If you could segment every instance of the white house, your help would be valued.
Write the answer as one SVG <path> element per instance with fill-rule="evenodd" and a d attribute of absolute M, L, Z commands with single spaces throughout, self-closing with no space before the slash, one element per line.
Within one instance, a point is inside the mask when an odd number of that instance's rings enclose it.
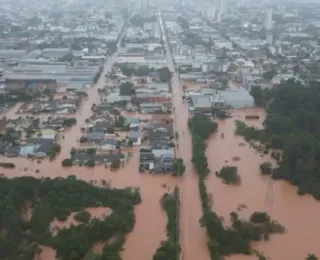
<path fill-rule="evenodd" d="M 109 150 L 116 149 L 117 147 L 118 141 L 113 139 L 105 139 L 107 140 L 103 140 L 100 144 L 99 142 L 99 149 L 104 150 Z"/>

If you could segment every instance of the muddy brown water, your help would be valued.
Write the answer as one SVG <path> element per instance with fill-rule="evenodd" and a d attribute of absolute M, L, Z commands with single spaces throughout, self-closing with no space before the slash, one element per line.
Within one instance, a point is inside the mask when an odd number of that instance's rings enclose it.
<path fill-rule="evenodd" d="M 207 191 L 212 194 L 213 200 L 213 207 L 217 214 L 225 218 L 227 225 L 229 218 L 230 211 L 236 211 L 239 204 L 244 204 L 247 208 L 239 212 L 240 216 L 247 217 L 254 211 L 265 211 L 275 220 L 284 225 L 287 230 L 285 234 L 270 235 L 270 241 L 251 243 L 254 248 L 272 259 L 278 260 L 287 259 L 305 259 L 308 253 L 314 253 L 319 256 L 320 250 L 318 241 L 320 237 L 316 227 L 320 216 L 320 205 L 310 196 L 298 196 L 295 187 L 283 181 L 273 181 L 273 193 L 269 191 L 268 200 L 266 201 L 269 177 L 259 175 L 259 164 L 266 161 L 271 161 L 269 156 L 261 156 L 254 148 L 250 148 L 248 144 L 239 147 L 239 143 L 245 143 L 242 137 L 234 136 L 235 120 L 240 119 L 244 121 L 249 125 L 261 127 L 265 116 L 264 111 L 259 109 L 233 110 L 233 118 L 219 121 L 219 129 L 217 133 L 211 136 L 208 142 L 207 153 L 210 168 L 213 172 L 206 181 Z M 214 172 L 219 170 L 226 165 L 233 165 L 238 167 L 238 171 L 241 177 L 241 185 L 237 186 L 225 185 L 220 179 L 215 176 Z M 256 257 L 235 255 L 227 258 L 240 260 L 255 259 Z M 245 120 L 245 115 L 260 115 L 260 120 Z M 240 157 L 239 161 L 231 161 L 234 156 Z M 222 133 L 224 133 L 224 138 L 220 138 Z"/>
<path fill-rule="evenodd" d="M 160 205 L 160 200 L 165 192 L 172 191 L 175 185 L 179 185 L 180 180 L 169 176 L 154 176 L 147 174 L 142 174 L 138 173 L 138 166 L 139 156 L 138 151 L 134 152 L 132 156 L 124 168 L 116 172 L 112 172 L 102 166 L 97 166 L 91 169 L 84 167 L 61 168 L 61 161 L 70 156 L 70 151 L 72 147 L 78 147 L 77 139 L 81 136 L 81 129 L 85 124 L 85 119 L 92 115 L 91 109 L 92 103 L 99 103 L 100 98 L 96 89 L 104 87 L 105 82 L 104 74 L 110 70 L 116 58 L 115 55 L 107 61 L 104 72 L 96 85 L 88 90 L 88 99 L 85 100 L 75 115 L 77 121 L 76 125 L 66 130 L 64 134 L 65 138 L 60 140 L 60 144 L 62 148 L 61 152 L 53 162 L 43 158 L 39 164 L 36 160 L 21 158 L 14 158 L 0 157 L 1 162 L 13 162 L 17 165 L 15 169 L 0 169 L 0 173 L 10 178 L 24 176 L 32 176 L 38 178 L 48 177 L 53 178 L 74 175 L 78 178 L 100 186 L 102 180 L 109 182 L 112 187 L 122 188 L 127 187 L 136 187 L 140 188 L 142 199 L 142 203 L 136 207 L 136 223 L 133 230 L 127 237 L 122 254 L 122 259 L 133 259 L 150 260 L 158 247 L 161 241 L 166 239 L 166 233 L 165 229 L 167 221 L 167 217 Z M 51 260 L 55 259 L 55 251 L 51 248 L 45 246 L 41 246 L 43 252 L 34 258 L 38 260 Z M 7 112 L 7 118 L 18 118 L 16 112 L 21 104 L 18 104 Z M 99 243 L 94 247 L 94 251 L 100 251 L 105 243 Z M 100 209 L 91 209 L 92 214 Z M 166 188 L 162 187 L 166 183 Z M 38 174 L 35 170 L 39 170 Z"/>
<path fill-rule="evenodd" d="M 101 165 L 91 169 L 85 167 L 61 168 L 61 161 L 69 156 L 70 148 L 78 146 L 77 140 L 81 135 L 81 128 L 85 124 L 84 120 L 92 115 L 91 105 L 100 101 L 97 89 L 104 86 L 104 72 L 101 77 L 96 86 L 88 90 L 89 99 L 85 100 L 76 114 L 77 124 L 65 132 L 65 138 L 60 140 L 62 151 L 55 161 L 51 162 L 45 159 L 40 163 L 23 158 L 10 158 L 0 157 L 1 162 L 13 162 L 17 165 L 13 170 L 0 169 L 0 172 L 9 177 L 32 176 L 39 178 L 44 177 L 66 177 L 70 175 L 75 175 L 80 179 L 101 186 L 101 180 L 109 181 L 111 186 L 120 188 L 127 187 L 139 187 L 143 202 L 135 208 L 136 222 L 133 230 L 127 237 L 122 254 L 123 260 L 151 260 L 154 253 L 166 236 L 165 228 L 167 220 L 165 212 L 161 208 L 159 201 L 165 192 L 172 191 L 175 185 L 179 185 L 181 193 L 181 218 L 180 222 L 182 254 L 182 259 L 187 260 L 199 259 L 204 260 L 210 259 L 207 244 L 208 240 L 204 229 L 200 227 L 199 221 L 202 214 L 198 188 L 198 179 L 191 162 L 191 137 L 187 128 L 188 111 L 186 106 L 182 101 L 182 87 L 176 74 L 172 80 L 174 113 L 175 120 L 174 127 L 179 133 L 179 147 L 176 154 L 183 158 L 186 166 L 185 177 L 179 179 L 168 176 L 156 176 L 138 173 L 138 164 L 139 156 L 136 151 L 124 168 L 116 172 L 112 172 Z M 232 110 L 234 117 L 219 122 L 219 131 L 208 140 L 207 156 L 212 173 L 218 170 L 224 165 L 226 160 L 238 167 L 242 182 L 240 186 L 228 186 L 224 184 L 212 174 L 206 181 L 208 192 L 213 196 L 213 206 L 218 215 L 222 216 L 227 220 L 231 211 L 235 211 L 240 204 L 244 204 L 248 207 L 242 211 L 242 215 L 247 216 L 254 211 L 267 211 L 271 217 L 284 225 L 288 233 L 281 235 L 272 235 L 270 241 L 254 243 L 253 247 L 275 260 L 291 259 L 304 259 L 307 253 L 313 252 L 319 256 L 317 222 L 320 217 L 320 208 L 317 202 L 309 196 L 299 197 L 296 193 L 296 188 L 282 181 L 273 182 L 273 203 L 265 204 L 268 178 L 260 176 L 258 168 L 261 162 L 268 160 L 267 155 L 263 158 L 247 145 L 239 147 L 239 143 L 244 143 L 242 138 L 234 135 L 234 120 L 239 119 L 244 120 L 246 114 L 260 114 L 260 120 L 245 121 L 250 124 L 261 128 L 264 117 L 264 111 L 256 109 L 252 110 Z M 34 259 L 41 260 L 55 260 L 55 253 L 53 249 L 42 246 L 43 252 Z M 235 255 L 227 258 L 241 260 L 254 259 L 253 257 Z M 110 69 L 116 57 L 114 56 L 106 62 L 105 73 Z M 7 116 L 14 118 L 19 105 L 8 111 Z M 173 70 L 172 57 L 168 56 L 168 67 Z M 96 244 L 96 250 L 100 251 L 104 243 Z M 232 161 L 233 156 L 239 156 L 240 160 L 236 162 Z M 224 133 L 224 140 L 220 137 Z M 166 188 L 161 186 L 167 184 Z M 34 172 L 39 169 L 39 173 Z"/>
<path fill-rule="evenodd" d="M 207 237 L 205 229 L 201 228 L 199 222 L 202 215 L 201 203 L 199 195 L 198 184 L 198 178 L 192 163 L 191 161 L 192 155 L 192 147 L 191 136 L 189 132 L 187 123 L 189 115 L 187 106 L 183 102 L 182 98 L 183 94 L 183 86 L 179 79 L 179 74 L 175 72 L 173 75 L 172 84 L 172 98 L 173 107 L 175 108 L 173 114 L 175 119 L 174 124 L 174 128 L 179 134 L 179 146 L 177 150 L 177 156 L 183 158 L 186 168 L 185 176 L 181 180 L 180 191 L 181 193 L 180 232 L 182 251 L 182 255 L 181 259 L 186 260 L 195 260 L 193 259 L 209 260 L 210 258 L 209 252 L 207 246 Z M 168 50 L 167 55 L 167 64 L 170 70 L 174 72 L 174 66 L 171 53 Z"/>

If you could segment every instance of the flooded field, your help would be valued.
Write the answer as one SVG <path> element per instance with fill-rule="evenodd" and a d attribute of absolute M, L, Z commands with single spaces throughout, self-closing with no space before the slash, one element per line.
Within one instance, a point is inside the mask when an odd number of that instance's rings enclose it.
<path fill-rule="evenodd" d="M 74 219 L 75 215 L 79 212 L 72 212 L 68 217 L 68 219 L 64 221 L 60 221 L 56 219 L 53 220 L 50 224 L 50 231 L 52 232 L 53 236 L 57 235 L 59 230 L 64 229 L 66 229 L 72 226 L 76 226 L 80 224 L 81 223 Z M 98 218 L 104 218 L 112 214 L 112 210 L 108 208 L 102 207 L 98 207 L 96 208 L 88 208 L 84 209 L 85 211 L 90 213 L 91 217 L 91 219 Z"/>
<path fill-rule="evenodd" d="M 248 109 L 240 111 L 233 111 L 233 118 L 219 121 L 219 129 L 217 133 L 212 136 L 208 142 L 207 155 L 210 168 L 213 173 L 206 180 L 207 192 L 213 195 L 213 206 L 218 215 L 224 217 L 227 225 L 229 218 L 230 211 L 237 211 L 238 205 L 243 204 L 247 208 L 238 213 L 243 217 L 247 217 L 254 211 L 265 211 L 274 219 L 284 225 L 287 230 L 285 234 L 271 236 L 270 241 L 266 242 L 253 243 L 254 248 L 272 259 L 278 260 L 285 259 L 305 259 L 308 253 L 313 253 L 320 256 L 320 249 L 318 245 L 318 240 L 319 236 L 315 228 L 320 217 L 320 210 L 319 203 L 309 196 L 301 197 L 297 195 L 295 187 L 283 181 L 275 181 L 268 185 L 270 179 L 266 176 L 261 176 L 259 169 L 260 163 L 270 161 L 270 157 L 266 155 L 262 157 L 256 150 L 248 145 L 238 145 L 246 142 L 240 137 L 234 135 L 235 124 L 235 120 L 239 119 L 245 121 L 247 125 L 261 127 L 264 119 L 264 111 L 257 109 Z M 241 185 L 235 186 L 223 184 L 221 180 L 215 176 L 214 172 L 219 170 L 226 165 L 238 167 L 238 172 L 241 177 Z M 241 256 L 238 255 L 226 258 L 239 260 L 256 259 L 255 257 Z M 245 115 L 260 115 L 260 120 L 245 120 Z M 241 159 L 235 162 L 231 159 L 236 155 Z M 222 133 L 224 133 L 224 138 L 220 138 Z M 305 240 L 305 244 L 300 242 Z"/>

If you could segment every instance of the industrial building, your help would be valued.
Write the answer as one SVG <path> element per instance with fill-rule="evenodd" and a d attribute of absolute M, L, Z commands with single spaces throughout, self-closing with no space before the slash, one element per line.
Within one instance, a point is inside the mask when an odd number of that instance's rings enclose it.
<path fill-rule="evenodd" d="M 186 94 L 189 105 L 189 110 L 202 113 L 211 113 L 213 108 L 245 108 L 254 106 L 254 99 L 246 89 L 241 88 L 234 90 L 224 90 L 220 91 L 216 90 L 208 91 L 210 89 L 206 89 L 206 91 L 194 92 L 187 95 Z"/>
<path fill-rule="evenodd" d="M 99 66 L 90 66 L 74 67 L 62 64 L 52 64 L 48 64 L 26 65 L 22 65 L 14 67 L 3 75 L 4 82 L 7 89 L 20 89 L 26 87 L 38 86 L 41 85 L 46 88 L 51 88 L 59 86 L 63 86 L 76 89 L 92 83 L 95 76 L 99 70 Z"/>

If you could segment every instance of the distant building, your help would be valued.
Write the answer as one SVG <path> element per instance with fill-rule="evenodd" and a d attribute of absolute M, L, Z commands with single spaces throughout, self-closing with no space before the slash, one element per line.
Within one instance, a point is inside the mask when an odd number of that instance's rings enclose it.
<path fill-rule="evenodd" d="M 273 9 L 268 9 L 266 10 L 265 25 L 265 29 L 269 31 L 270 30 L 272 30 L 272 26 L 273 20 L 272 15 L 273 17 L 272 10 Z"/>
<path fill-rule="evenodd" d="M 149 0 L 141 0 L 141 8 L 140 13 L 141 11 L 141 16 L 145 17 L 150 16 L 149 7 Z"/>
<path fill-rule="evenodd" d="M 229 5 L 228 0 L 220 0 L 220 14 L 226 14 L 228 11 Z"/>

